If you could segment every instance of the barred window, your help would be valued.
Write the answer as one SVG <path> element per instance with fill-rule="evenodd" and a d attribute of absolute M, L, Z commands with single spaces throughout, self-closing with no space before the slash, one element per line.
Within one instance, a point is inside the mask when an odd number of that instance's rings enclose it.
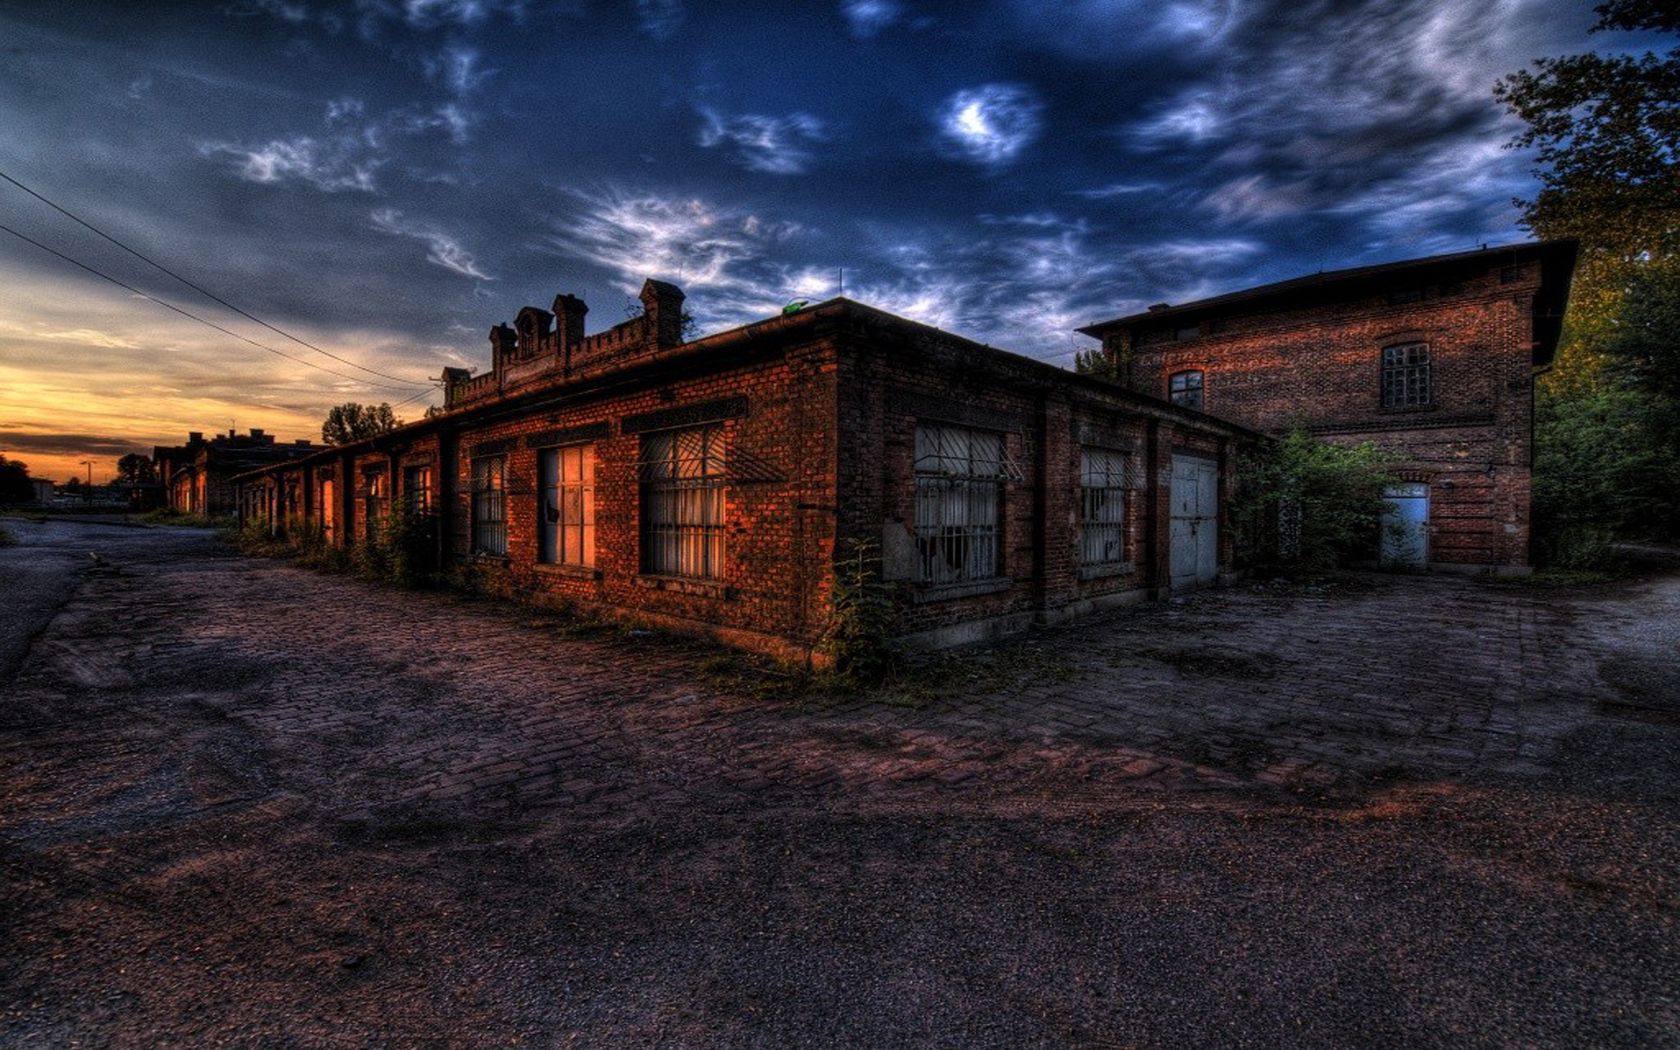
<path fill-rule="evenodd" d="M 641 455 L 641 509 L 642 571 L 649 574 L 711 579 L 722 578 L 724 549 L 724 509 L 726 488 L 723 427 L 715 425 L 644 434 Z"/>
<path fill-rule="evenodd" d="M 595 508 L 594 485 L 595 451 L 593 444 L 542 450 L 539 457 L 541 496 L 539 528 L 539 561 L 546 563 L 592 567 L 595 563 Z"/>
<path fill-rule="evenodd" d="M 430 503 L 430 469 L 425 466 L 408 466 L 403 468 L 403 496 L 408 514 L 428 514 Z"/>
<path fill-rule="evenodd" d="M 1126 453 L 1111 450 L 1087 448 L 1082 451 L 1081 486 L 1081 564 L 1087 566 L 1115 564 L 1125 562 L 1125 511 Z"/>
<path fill-rule="evenodd" d="M 994 578 L 999 575 L 999 504 L 1004 473 L 1002 438 L 999 434 L 943 425 L 919 424 L 915 436 L 915 530 L 921 583 L 947 584 Z"/>
<path fill-rule="evenodd" d="M 1174 404 L 1200 411 L 1203 406 L 1203 373 L 1199 371 L 1182 371 L 1172 375 L 1169 380 L 1169 399 Z"/>
<path fill-rule="evenodd" d="M 364 522 L 365 538 L 370 542 L 377 541 L 386 506 L 386 476 L 383 472 L 364 474 L 365 489 L 364 508 Z"/>
<path fill-rule="evenodd" d="M 507 548 L 505 474 L 505 456 L 488 456 L 473 459 L 471 470 L 473 516 L 472 547 L 474 553 L 505 557 Z"/>
<path fill-rule="evenodd" d="M 1381 391 L 1383 408 L 1404 408 L 1429 406 L 1432 402 L 1430 358 L 1427 343 L 1410 343 L 1386 347 L 1382 350 Z"/>

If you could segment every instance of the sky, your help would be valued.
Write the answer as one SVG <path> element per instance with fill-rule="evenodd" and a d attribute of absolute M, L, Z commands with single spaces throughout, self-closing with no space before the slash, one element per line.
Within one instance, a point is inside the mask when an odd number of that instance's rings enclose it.
<path fill-rule="evenodd" d="M 694 0 L 256 0 L 204 3 L 10 2 L 0 8 L 0 171 L 249 314 L 354 364 L 330 359 L 204 298 L 9 184 L 0 181 L 0 224 L 229 331 L 215 331 L 0 231 L 0 451 L 44 477 L 109 476 L 120 454 L 232 427 L 314 439 L 328 407 L 345 401 L 390 402 L 410 420 L 441 399 L 429 383 L 445 366 L 488 367 L 488 329 L 565 291 L 587 300 L 591 333 L 621 322 L 647 276 L 680 284 L 702 333 L 772 315 L 791 299 L 844 295 L 976 339 L 1071 368 L 1084 323 L 1302 274 L 1526 239 L 1513 199 L 1533 192 L 1532 157 L 1504 147 L 1517 128 L 1491 97 L 1495 80 L 1539 57 L 1606 48 L 1588 3 L 1559 0 L 833 0 L 711 3 Z"/>

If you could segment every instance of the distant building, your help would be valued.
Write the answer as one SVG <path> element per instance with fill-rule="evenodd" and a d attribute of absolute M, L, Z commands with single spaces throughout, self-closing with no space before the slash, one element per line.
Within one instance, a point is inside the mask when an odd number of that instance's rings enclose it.
<path fill-rule="evenodd" d="M 1372 536 L 1372 554 L 1393 565 L 1521 572 L 1529 562 L 1534 377 L 1553 362 L 1576 257 L 1575 242 L 1555 240 L 1323 273 L 1174 306 L 1164 305 L 1080 329 L 1099 339 L 1129 388 L 1262 431 L 1280 433 L 1297 426 L 1332 441 L 1372 441 L 1400 455 L 1399 484 L 1389 494 L 1396 509 L 1380 536 Z"/>
<path fill-rule="evenodd" d="M 263 466 L 292 461 L 324 448 L 304 439 L 281 445 L 261 428 L 253 428 L 247 435 L 239 435 L 234 430 L 205 439 L 201 432 L 191 432 L 186 443 L 180 446 L 154 448 L 153 458 L 164 499 L 172 510 L 214 517 L 231 516 L 238 510 L 231 479 L 236 475 Z"/>
<path fill-rule="evenodd" d="M 42 505 L 50 504 L 53 500 L 55 491 L 54 483 L 50 479 L 36 478 L 31 478 L 30 481 L 33 488 L 33 502 Z"/>
<path fill-rule="evenodd" d="M 239 478 L 241 514 L 282 530 L 309 526 L 342 548 L 370 542 L 394 507 L 413 513 L 430 529 L 439 563 L 493 591 L 591 607 L 796 657 L 811 655 L 832 622 L 837 575 L 856 549 L 887 586 L 904 639 L 927 646 L 958 643 L 1214 582 L 1231 571 L 1233 552 L 1227 517 L 1239 446 L 1259 435 L 1198 411 L 955 336 L 842 298 L 699 339 L 683 338 L 683 292 L 651 280 L 642 290 L 643 314 L 596 334 L 584 334 L 585 303 L 567 294 L 491 330 L 491 368 L 477 377 L 448 369 L 445 411 L 378 436 L 261 468 Z"/>

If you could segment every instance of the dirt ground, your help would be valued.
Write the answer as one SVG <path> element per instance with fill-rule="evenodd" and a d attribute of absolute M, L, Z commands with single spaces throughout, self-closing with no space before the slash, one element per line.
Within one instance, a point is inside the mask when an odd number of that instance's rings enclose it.
<path fill-rule="evenodd" d="M 1573 590 L 1453 578 L 1357 576 L 1323 587 L 1247 586 L 1112 614 L 941 661 L 908 685 L 857 698 L 811 697 L 702 646 L 650 635 L 581 631 L 511 606 L 375 586 L 234 555 L 197 531 L 7 522 L 21 541 L 0 563 L 0 1045 L 1161 1046 L 1680 1046 L 1680 576 Z"/>

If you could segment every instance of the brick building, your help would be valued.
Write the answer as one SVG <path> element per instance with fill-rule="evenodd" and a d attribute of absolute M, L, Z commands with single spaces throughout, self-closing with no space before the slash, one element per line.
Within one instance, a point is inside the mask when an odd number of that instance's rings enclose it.
<path fill-rule="evenodd" d="M 410 509 L 429 523 L 439 559 L 493 591 L 609 610 L 796 658 L 808 657 L 829 624 L 836 557 L 866 540 L 895 596 L 905 638 L 918 645 L 952 644 L 1214 581 L 1232 565 L 1229 530 L 1223 527 L 1237 444 L 1257 436 L 1230 422 L 968 340 L 841 298 L 696 340 L 684 340 L 681 290 L 652 280 L 642 289 L 643 314 L 592 336 L 584 334 L 585 303 L 563 294 L 549 311 L 529 306 L 491 332 L 491 369 L 478 377 L 447 369 L 445 411 L 380 436 L 253 471 L 240 478 L 241 512 L 289 529 L 307 521 L 340 547 L 367 542 L 394 505 Z"/>
<path fill-rule="evenodd" d="M 236 486 L 231 482 L 235 476 L 259 467 L 296 460 L 323 447 L 301 439 L 283 446 L 261 428 L 253 428 L 247 435 L 241 435 L 232 430 L 206 439 L 201 432 L 191 432 L 183 446 L 154 446 L 153 460 L 166 505 L 175 511 L 218 517 L 234 515 L 237 509 Z"/>
<path fill-rule="evenodd" d="M 1520 572 L 1528 565 L 1534 377 L 1552 362 L 1575 262 L 1574 242 L 1556 241 L 1466 252 L 1309 276 L 1179 305 L 1165 305 L 1080 329 L 1100 339 L 1128 387 L 1273 434 L 1301 426 L 1329 441 L 1375 441 L 1401 457 L 1390 519 L 1372 549 L 1385 562 L 1404 566 Z"/>

